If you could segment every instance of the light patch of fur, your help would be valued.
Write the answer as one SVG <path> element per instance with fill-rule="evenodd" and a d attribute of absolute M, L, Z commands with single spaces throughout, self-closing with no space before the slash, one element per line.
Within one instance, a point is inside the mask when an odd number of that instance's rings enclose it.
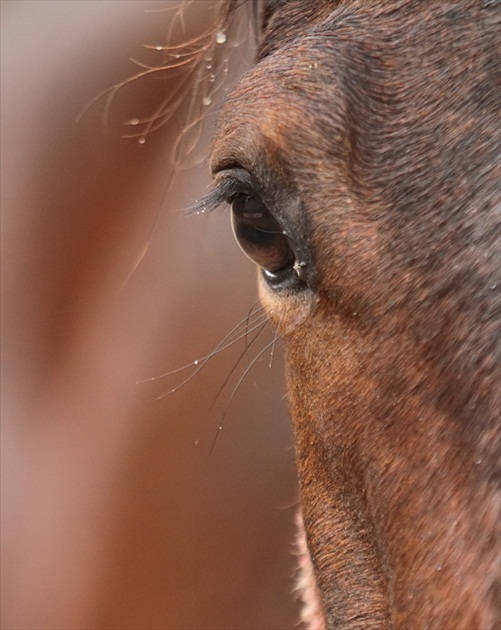
<path fill-rule="evenodd" d="M 311 559 L 307 546 L 302 514 L 299 509 L 296 516 L 297 533 L 296 538 L 296 552 L 298 556 L 298 569 L 295 587 L 295 591 L 302 604 L 300 616 L 300 622 L 306 630 L 326 630 L 326 624 L 324 612 L 321 604 Z"/>

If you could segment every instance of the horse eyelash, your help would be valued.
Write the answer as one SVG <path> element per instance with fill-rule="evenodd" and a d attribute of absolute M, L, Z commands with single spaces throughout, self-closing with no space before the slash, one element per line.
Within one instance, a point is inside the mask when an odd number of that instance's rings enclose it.
<path fill-rule="evenodd" d="M 238 168 L 231 169 L 227 168 L 226 172 L 222 171 L 216 175 L 212 190 L 206 195 L 194 203 L 188 211 L 189 214 L 202 214 L 211 212 L 217 209 L 223 204 L 231 204 L 236 197 L 241 194 L 255 195 L 253 183 L 249 175 L 244 169 Z"/>
<path fill-rule="evenodd" d="M 214 184 L 214 188 L 207 194 L 199 200 L 196 201 L 188 210 L 188 214 L 203 214 L 215 211 L 217 209 L 223 204 L 230 204 L 236 196 L 242 192 L 241 186 L 234 180 L 230 178 L 226 178 Z"/>

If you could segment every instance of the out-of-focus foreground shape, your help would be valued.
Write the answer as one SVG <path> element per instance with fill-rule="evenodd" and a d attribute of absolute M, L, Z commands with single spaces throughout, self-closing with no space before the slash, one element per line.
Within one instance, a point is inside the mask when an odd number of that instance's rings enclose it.
<path fill-rule="evenodd" d="M 237 360 L 242 346 L 211 361 L 198 376 L 171 396 L 162 396 L 184 378 L 184 374 L 136 384 L 207 354 L 247 312 L 256 299 L 252 266 L 242 260 L 233 242 L 226 217 L 188 217 L 179 212 L 205 189 L 207 167 L 183 171 L 169 188 L 171 147 L 180 131 L 176 117 L 143 143 L 119 137 L 116 129 L 123 120 L 152 110 L 168 84 L 161 75 L 117 95 L 110 110 L 111 134 L 103 133 L 103 102 L 95 104 L 77 124 L 76 115 L 91 98 L 135 72 L 127 58 L 138 57 L 142 44 L 164 41 L 173 2 L 38 2 L 2 2 L 2 575 L 2 627 L 9 630 L 35 628 L 292 628 L 296 617 L 290 594 L 295 561 L 291 551 L 295 474 L 279 364 L 268 370 L 268 356 L 254 366 L 230 406 L 213 455 L 208 455 L 229 394 L 208 411 L 218 389 Z M 156 223 L 149 249 L 136 271 L 130 274 Z"/>

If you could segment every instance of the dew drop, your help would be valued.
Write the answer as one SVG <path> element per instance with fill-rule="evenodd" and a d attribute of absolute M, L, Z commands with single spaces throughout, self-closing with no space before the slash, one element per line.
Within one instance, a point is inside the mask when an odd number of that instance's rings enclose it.
<path fill-rule="evenodd" d="M 196 439 L 198 440 L 196 440 L 193 442 L 195 446 L 198 446 L 200 440 Z"/>
<path fill-rule="evenodd" d="M 212 83 L 214 82 L 216 77 L 215 76 L 212 72 L 209 76 L 208 80 L 211 84 Z"/>
<path fill-rule="evenodd" d="M 490 285 L 490 289 L 492 289 L 492 290 L 496 289 L 497 285 L 497 283 L 495 282 Z"/>
<path fill-rule="evenodd" d="M 435 566 L 435 570 L 437 571 L 441 571 L 442 568 L 442 564 L 441 563 L 437 563 Z"/>
<path fill-rule="evenodd" d="M 209 63 L 209 65 L 208 63 L 206 67 L 208 70 L 212 69 L 212 64 Z"/>
<path fill-rule="evenodd" d="M 155 46 L 155 50 L 160 51 L 161 51 L 165 48 L 164 47 L 160 45 L 156 45 L 158 46 Z"/>
<path fill-rule="evenodd" d="M 479 457 L 475 459 L 475 463 L 476 465 L 480 465 L 482 461 L 483 460 Z"/>
<path fill-rule="evenodd" d="M 182 56 L 179 54 L 175 54 L 172 56 L 176 59 L 178 59 Z"/>
<path fill-rule="evenodd" d="M 139 122 L 140 122 L 138 118 L 132 118 L 126 123 L 129 125 L 135 126 L 139 124 Z"/>
<path fill-rule="evenodd" d="M 212 101 L 212 97 L 208 95 L 203 97 L 202 102 L 204 106 L 208 106 L 211 105 Z"/>
<path fill-rule="evenodd" d="M 146 141 L 146 138 L 145 137 L 141 137 L 138 139 L 138 143 L 142 145 L 144 145 Z"/>
<path fill-rule="evenodd" d="M 193 363 L 195 364 L 193 365 L 198 365 L 199 364 L 199 360 L 195 360 Z"/>
<path fill-rule="evenodd" d="M 226 42 L 227 38 L 226 33 L 223 31 L 218 31 L 215 35 L 215 40 L 217 44 L 223 44 Z"/>
<path fill-rule="evenodd" d="M 219 426 L 218 429 L 220 431 L 224 428 L 221 426 Z"/>

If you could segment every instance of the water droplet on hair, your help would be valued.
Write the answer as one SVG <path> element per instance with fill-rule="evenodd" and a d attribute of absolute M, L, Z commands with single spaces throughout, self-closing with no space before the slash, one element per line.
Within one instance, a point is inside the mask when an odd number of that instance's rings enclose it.
<path fill-rule="evenodd" d="M 212 97 L 208 95 L 203 97 L 202 102 L 204 106 L 208 106 L 211 105 L 212 101 Z"/>
<path fill-rule="evenodd" d="M 138 118 L 131 118 L 126 124 L 134 126 L 138 125 L 140 121 L 139 120 Z"/>
<path fill-rule="evenodd" d="M 194 360 L 194 365 L 198 365 L 199 364 L 199 360 Z"/>
<path fill-rule="evenodd" d="M 497 284 L 496 282 L 495 282 L 491 284 L 490 285 L 490 289 L 494 290 L 495 288 L 496 290 Z"/>
<path fill-rule="evenodd" d="M 208 63 L 206 67 L 208 70 L 212 69 L 212 64 L 209 63 L 209 65 Z"/>
<path fill-rule="evenodd" d="M 215 76 L 212 72 L 209 76 L 208 80 L 211 84 L 212 83 L 214 82 L 216 77 Z"/>
<path fill-rule="evenodd" d="M 479 457 L 475 459 L 475 464 L 478 465 L 482 463 L 482 459 Z"/>
<path fill-rule="evenodd" d="M 155 48 L 155 50 L 160 51 L 161 51 L 165 48 L 161 45 L 156 45 Z"/>
<path fill-rule="evenodd" d="M 215 35 L 214 39 L 217 44 L 224 44 L 226 41 L 227 37 L 225 32 L 223 31 L 218 31 Z"/>
<path fill-rule="evenodd" d="M 437 563 L 435 566 L 435 570 L 437 571 L 441 571 L 442 569 L 442 565 L 441 563 Z"/>
<path fill-rule="evenodd" d="M 142 145 L 144 145 L 146 141 L 146 138 L 145 137 L 141 137 L 138 139 L 138 143 Z"/>
<path fill-rule="evenodd" d="M 179 54 L 175 54 L 172 56 L 176 59 L 178 59 L 182 56 Z"/>

